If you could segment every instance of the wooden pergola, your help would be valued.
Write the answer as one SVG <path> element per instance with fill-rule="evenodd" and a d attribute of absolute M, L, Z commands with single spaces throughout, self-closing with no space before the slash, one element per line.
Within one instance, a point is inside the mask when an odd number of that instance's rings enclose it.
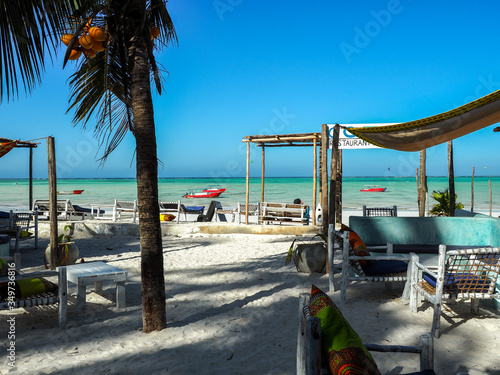
<path fill-rule="evenodd" d="M 324 150 L 321 142 L 322 134 L 320 131 L 315 133 L 290 134 L 274 135 L 263 135 L 245 136 L 241 141 L 247 143 L 246 178 L 246 208 L 249 204 L 249 179 L 250 157 L 250 144 L 255 143 L 257 147 L 262 147 L 262 164 L 261 187 L 261 202 L 264 202 L 265 161 L 265 149 L 268 147 L 313 147 L 313 205 L 310 211 L 313 217 L 312 224 L 316 226 L 316 218 L 315 211 L 317 204 L 317 185 L 318 163 L 317 146 L 320 146 L 320 155 L 326 155 L 326 149 Z M 245 211 L 245 223 L 248 224 L 248 210 Z M 320 201 L 322 192 L 322 184 L 320 184 Z"/>
<path fill-rule="evenodd" d="M 30 209 L 32 204 L 33 198 L 33 149 L 38 147 L 38 143 L 27 141 L 14 140 L 5 138 L 0 138 L 0 143 L 17 142 L 14 148 L 29 148 L 29 199 L 28 208 Z"/>

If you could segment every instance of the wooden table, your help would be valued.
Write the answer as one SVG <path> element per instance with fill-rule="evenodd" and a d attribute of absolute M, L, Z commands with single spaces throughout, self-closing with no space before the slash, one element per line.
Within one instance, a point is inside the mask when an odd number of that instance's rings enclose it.
<path fill-rule="evenodd" d="M 77 312 L 81 312 L 85 311 L 86 303 L 86 286 L 93 284 L 96 292 L 102 291 L 102 281 L 107 280 L 115 281 L 116 287 L 116 307 L 125 307 L 126 303 L 126 296 L 125 285 L 127 277 L 127 271 L 121 269 L 100 261 L 92 262 L 83 263 L 67 266 L 67 280 L 77 285 Z"/>

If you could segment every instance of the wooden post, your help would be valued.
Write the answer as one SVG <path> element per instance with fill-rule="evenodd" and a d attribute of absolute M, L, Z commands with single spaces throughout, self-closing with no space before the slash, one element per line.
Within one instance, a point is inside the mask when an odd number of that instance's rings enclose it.
<path fill-rule="evenodd" d="M 426 149 L 420 151 L 420 181 L 418 193 L 419 209 L 419 217 L 425 217 L 425 204 L 426 198 L 425 194 L 426 190 Z"/>
<path fill-rule="evenodd" d="M 492 216 L 492 191 L 491 180 L 489 180 L 489 215 Z"/>
<path fill-rule="evenodd" d="M 316 225 L 316 217 L 317 195 L 317 170 L 318 166 L 317 157 L 317 140 L 315 135 L 313 142 L 313 204 L 309 211 L 312 216 L 312 225 Z"/>
<path fill-rule="evenodd" d="M 342 223 L 342 167 L 342 161 L 343 163 L 342 154 L 342 150 L 338 150 L 338 158 L 336 176 L 336 195 L 335 202 L 336 206 L 335 210 L 336 214 L 335 221 L 337 223 Z"/>
<path fill-rule="evenodd" d="M 299 310 L 298 312 L 299 326 L 297 342 L 296 365 L 297 375 L 305 375 L 306 373 L 305 365 L 306 345 L 305 341 L 306 339 L 305 334 L 306 326 L 304 317 L 303 308 L 307 302 L 308 296 L 305 292 L 299 295 Z"/>
<path fill-rule="evenodd" d="M 327 161 L 328 139 L 328 127 L 326 124 L 322 124 L 321 149 L 321 179 L 322 177 L 321 186 L 321 192 L 322 222 L 322 233 L 327 236 L 328 228 L 328 180 Z"/>
<path fill-rule="evenodd" d="M 337 123 L 334 127 L 332 145 L 330 171 L 329 203 L 328 210 L 328 224 L 336 224 L 336 206 L 337 184 L 337 173 L 339 158 L 339 150 L 338 146 L 339 132 L 339 126 Z"/>
<path fill-rule="evenodd" d="M 475 211 L 474 210 L 474 181 L 475 167 L 473 167 L 471 183 L 471 212 Z"/>
<path fill-rule="evenodd" d="M 29 150 L 29 199 L 28 210 L 32 210 L 33 196 L 33 147 L 30 147 Z"/>
<path fill-rule="evenodd" d="M 319 204 L 321 205 L 323 200 L 322 199 L 323 195 L 322 193 L 323 185 L 322 180 L 323 182 L 323 169 L 322 165 L 323 161 L 323 158 L 322 153 L 323 155 L 322 139 L 320 139 L 319 156 L 319 195 L 318 193 Z"/>
<path fill-rule="evenodd" d="M 265 147 L 263 143 L 262 146 L 262 168 L 261 193 L 261 202 L 264 202 L 264 188 L 265 170 Z"/>
<path fill-rule="evenodd" d="M 328 274 L 329 280 L 329 290 L 330 292 L 334 292 L 334 243 L 335 241 L 333 236 L 333 232 L 335 228 L 332 224 L 331 226 L 330 224 L 328 233 L 327 254 L 327 262 L 326 273 Z"/>
<path fill-rule="evenodd" d="M 59 253 L 57 243 L 58 245 L 57 210 L 57 187 L 56 166 L 54 137 L 47 137 L 48 167 L 49 193 L 49 208 L 50 230 L 50 239 L 51 257 L 50 261 L 52 270 L 56 270 L 56 266 L 60 265 L 61 257 Z"/>
<path fill-rule="evenodd" d="M 248 217 L 249 197 L 249 180 L 250 154 L 250 142 L 247 142 L 247 151 L 246 170 L 246 198 L 245 203 L 246 201 L 245 216 L 245 224 L 248 225 Z"/>
<path fill-rule="evenodd" d="M 450 200 L 449 215 L 450 217 L 455 216 L 455 192 L 454 177 L 453 154 L 453 145 L 451 140 L 449 141 L 448 142 L 448 163 L 449 185 L 449 192 Z"/>
<path fill-rule="evenodd" d="M 321 342 L 321 320 L 316 317 L 310 317 L 306 322 L 306 363 L 306 374 L 319 374 L 321 370 L 321 355 L 322 351 Z"/>

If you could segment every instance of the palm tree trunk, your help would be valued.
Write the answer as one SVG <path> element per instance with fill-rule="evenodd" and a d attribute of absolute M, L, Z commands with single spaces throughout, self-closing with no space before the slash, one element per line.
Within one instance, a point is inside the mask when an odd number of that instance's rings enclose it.
<path fill-rule="evenodd" d="M 131 88 L 132 108 L 135 126 L 137 183 L 141 256 L 141 284 L 143 315 L 143 331 L 147 333 L 164 329 L 166 325 L 166 311 L 162 243 L 158 200 L 157 151 L 153 107 L 150 86 L 149 64 L 146 52 L 146 46 L 144 40 L 138 40 L 135 45 L 134 64 L 131 73 Z M 144 3 L 144 0 L 137 0 L 133 3 Z"/>

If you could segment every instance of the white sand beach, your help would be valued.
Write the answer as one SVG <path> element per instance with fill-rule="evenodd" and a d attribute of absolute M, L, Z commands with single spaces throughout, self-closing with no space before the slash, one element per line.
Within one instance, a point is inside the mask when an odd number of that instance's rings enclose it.
<path fill-rule="evenodd" d="M 126 308 L 116 308 L 114 285 L 104 283 L 102 294 L 96 294 L 91 286 L 87 290 L 87 308 L 85 314 L 76 314 L 76 290 L 70 290 L 67 330 L 61 332 L 57 327 L 57 307 L 43 308 L 16 309 L 16 360 L 14 369 L 7 366 L 6 349 L 7 339 L 5 311 L 1 313 L 0 347 L 3 353 L 0 374 L 165 374 L 172 375 L 197 374 L 295 374 L 299 293 L 309 292 L 312 283 L 328 292 L 328 277 L 324 274 L 307 274 L 297 272 L 294 265 L 285 265 L 285 255 L 292 240 L 300 237 L 287 235 L 232 234 L 202 234 L 197 223 L 180 223 L 178 233 L 163 236 L 165 279 L 168 327 L 163 331 L 145 334 L 141 331 L 140 262 L 139 239 L 137 232 L 126 230 L 100 235 L 79 227 L 74 238 L 86 262 L 103 261 L 128 271 Z M 435 341 L 435 365 L 437 374 L 500 374 L 500 351 L 499 312 L 483 308 L 479 317 L 470 316 L 468 302 L 451 305 L 442 321 L 442 336 Z M 402 284 L 387 292 L 382 283 L 361 283 L 348 288 L 347 303 L 339 307 L 366 343 L 415 345 L 420 335 L 431 330 L 432 310 L 429 304 L 422 306 L 417 314 L 410 314 L 408 305 L 401 303 Z M 381 371 L 396 374 L 418 370 L 418 356 L 409 354 L 373 354 Z M 43 265 L 42 252 L 48 242 L 48 233 L 42 231 L 40 249 L 32 250 L 27 240 L 21 249 L 23 269 Z M 339 290 L 328 294 L 339 303 Z M 335 276 L 336 287 L 340 288 L 340 275 Z M 301 239 L 308 240 L 311 235 L 302 235 Z"/>

